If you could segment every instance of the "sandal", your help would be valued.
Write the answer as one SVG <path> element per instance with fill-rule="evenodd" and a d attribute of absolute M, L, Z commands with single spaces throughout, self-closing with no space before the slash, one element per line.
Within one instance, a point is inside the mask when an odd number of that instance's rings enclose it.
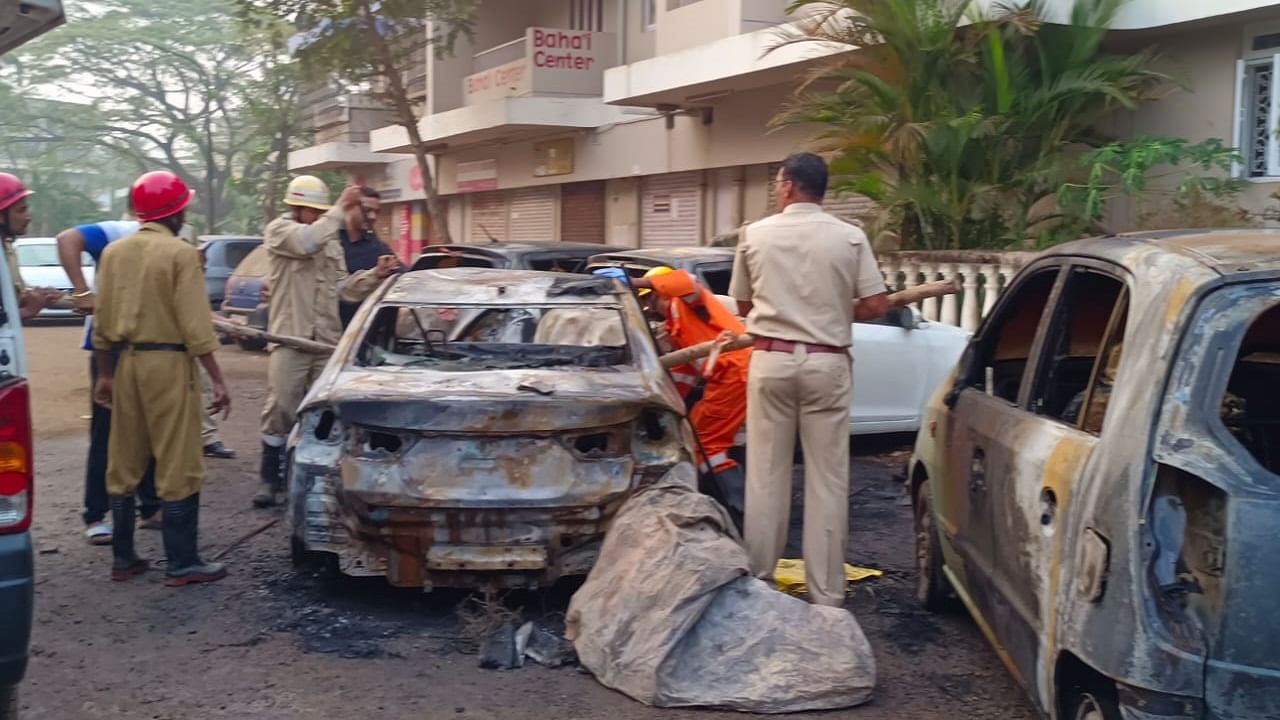
<path fill-rule="evenodd" d="M 85 536 L 88 543 L 95 546 L 102 546 L 111 545 L 113 540 L 113 527 L 109 521 L 103 520 L 98 522 L 91 524 L 85 529 Z"/>

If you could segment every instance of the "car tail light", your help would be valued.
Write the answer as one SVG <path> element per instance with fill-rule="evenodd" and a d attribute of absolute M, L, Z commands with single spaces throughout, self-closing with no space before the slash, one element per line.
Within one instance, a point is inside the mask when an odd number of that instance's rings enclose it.
<path fill-rule="evenodd" d="M 234 278 L 230 277 L 224 282 L 224 297 L 229 299 L 232 295 L 233 291 L 232 287 L 233 279 Z"/>
<path fill-rule="evenodd" d="M 33 495 L 33 469 L 32 465 L 29 390 L 25 380 L 19 380 L 0 390 L 0 535 L 22 532 L 28 529 L 31 523 Z"/>

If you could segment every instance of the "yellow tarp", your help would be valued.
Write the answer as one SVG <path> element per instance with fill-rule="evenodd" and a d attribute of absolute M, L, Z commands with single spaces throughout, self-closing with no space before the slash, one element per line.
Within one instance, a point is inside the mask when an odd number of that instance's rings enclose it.
<path fill-rule="evenodd" d="M 803 560 L 797 559 L 780 559 L 775 568 L 774 578 L 778 589 L 786 593 L 794 595 L 801 595 L 807 592 L 807 585 L 805 581 L 805 565 Z M 858 567 L 845 563 L 844 568 L 846 580 L 850 583 L 882 576 L 882 571 L 871 568 Z"/>

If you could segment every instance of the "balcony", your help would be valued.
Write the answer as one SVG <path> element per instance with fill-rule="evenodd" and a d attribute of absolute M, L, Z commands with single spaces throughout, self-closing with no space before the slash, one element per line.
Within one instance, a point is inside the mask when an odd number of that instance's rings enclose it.
<path fill-rule="evenodd" d="M 618 63 L 617 40 L 614 33 L 579 31 L 548 27 L 527 27 L 523 36 L 473 54 L 469 74 L 462 78 L 462 107 L 426 116 L 418 124 L 423 141 L 435 152 L 499 140 L 508 142 L 549 130 L 594 128 L 624 119 L 624 111 L 602 104 L 604 70 Z M 370 146 L 378 152 L 404 152 L 409 150 L 407 132 L 401 127 L 386 127 L 371 133 Z"/>
<path fill-rule="evenodd" d="M 665 3 L 665 11 L 658 14 L 656 25 L 656 50 L 658 55 L 665 55 L 730 37 L 753 32 L 788 22 L 786 10 L 791 0 L 657 0 Z"/>

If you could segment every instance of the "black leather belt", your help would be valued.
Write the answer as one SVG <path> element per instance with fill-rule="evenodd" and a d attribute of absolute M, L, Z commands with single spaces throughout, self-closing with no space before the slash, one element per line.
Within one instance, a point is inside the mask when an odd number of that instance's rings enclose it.
<path fill-rule="evenodd" d="M 114 346 L 115 350 L 120 351 L 129 350 L 137 352 L 179 352 L 183 353 L 187 352 L 187 347 L 185 344 L 171 343 L 119 343 Z"/>

